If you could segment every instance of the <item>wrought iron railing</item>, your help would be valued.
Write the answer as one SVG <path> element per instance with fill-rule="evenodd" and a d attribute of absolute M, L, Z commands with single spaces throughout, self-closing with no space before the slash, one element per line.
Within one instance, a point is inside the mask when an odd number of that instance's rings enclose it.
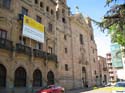
<path fill-rule="evenodd" d="M 17 52 L 26 54 L 30 56 L 32 55 L 32 52 L 31 47 L 24 45 L 23 45 L 19 43 L 17 43 L 16 46 L 16 50 Z"/>
<path fill-rule="evenodd" d="M 57 56 L 55 54 L 47 53 L 47 59 L 50 60 L 57 62 Z"/>
<path fill-rule="evenodd" d="M 46 58 L 46 53 L 43 51 L 37 49 L 33 49 L 33 53 L 34 57 Z"/>
<path fill-rule="evenodd" d="M 14 49 L 13 48 L 13 46 L 12 41 L 2 38 L 0 38 L 0 48 L 10 50 Z"/>

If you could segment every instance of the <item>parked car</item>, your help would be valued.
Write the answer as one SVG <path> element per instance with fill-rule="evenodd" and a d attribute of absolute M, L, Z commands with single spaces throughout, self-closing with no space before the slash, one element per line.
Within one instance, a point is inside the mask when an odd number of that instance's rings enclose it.
<path fill-rule="evenodd" d="M 112 93 L 125 93 L 125 82 L 117 82 L 113 88 Z"/>
<path fill-rule="evenodd" d="M 35 93 L 64 93 L 65 91 L 63 87 L 54 85 L 50 85 L 48 86 L 47 86 L 41 89 L 37 92 Z"/>

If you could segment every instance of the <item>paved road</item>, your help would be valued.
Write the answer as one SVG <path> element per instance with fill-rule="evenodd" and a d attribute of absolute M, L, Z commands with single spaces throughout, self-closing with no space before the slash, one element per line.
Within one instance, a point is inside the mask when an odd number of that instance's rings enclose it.
<path fill-rule="evenodd" d="M 74 90 L 66 91 L 66 93 L 112 93 L 111 90 L 108 89 L 107 91 L 107 88 L 102 88 L 94 89 L 94 90 L 91 88 L 88 89 L 80 89 Z"/>

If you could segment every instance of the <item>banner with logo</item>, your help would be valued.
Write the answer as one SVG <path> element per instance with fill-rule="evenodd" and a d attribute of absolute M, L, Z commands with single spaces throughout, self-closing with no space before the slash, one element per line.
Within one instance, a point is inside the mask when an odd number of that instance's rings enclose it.
<path fill-rule="evenodd" d="M 23 36 L 25 36 L 32 39 L 42 43 L 44 42 L 44 25 L 41 24 L 29 17 L 24 15 L 23 22 L 23 34 L 22 32 Z"/>

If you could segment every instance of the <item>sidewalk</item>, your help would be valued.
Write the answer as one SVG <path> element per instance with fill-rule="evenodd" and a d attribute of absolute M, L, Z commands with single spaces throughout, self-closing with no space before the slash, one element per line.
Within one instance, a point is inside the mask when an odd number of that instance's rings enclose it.
<path fill-rule="evenodd" d="M 94 89 L 91 87 L 89 88 L 82 88 L 74 89 L 66 90 L 66 92 L 64 93 L 78 93 L 88 91 Z"/>

